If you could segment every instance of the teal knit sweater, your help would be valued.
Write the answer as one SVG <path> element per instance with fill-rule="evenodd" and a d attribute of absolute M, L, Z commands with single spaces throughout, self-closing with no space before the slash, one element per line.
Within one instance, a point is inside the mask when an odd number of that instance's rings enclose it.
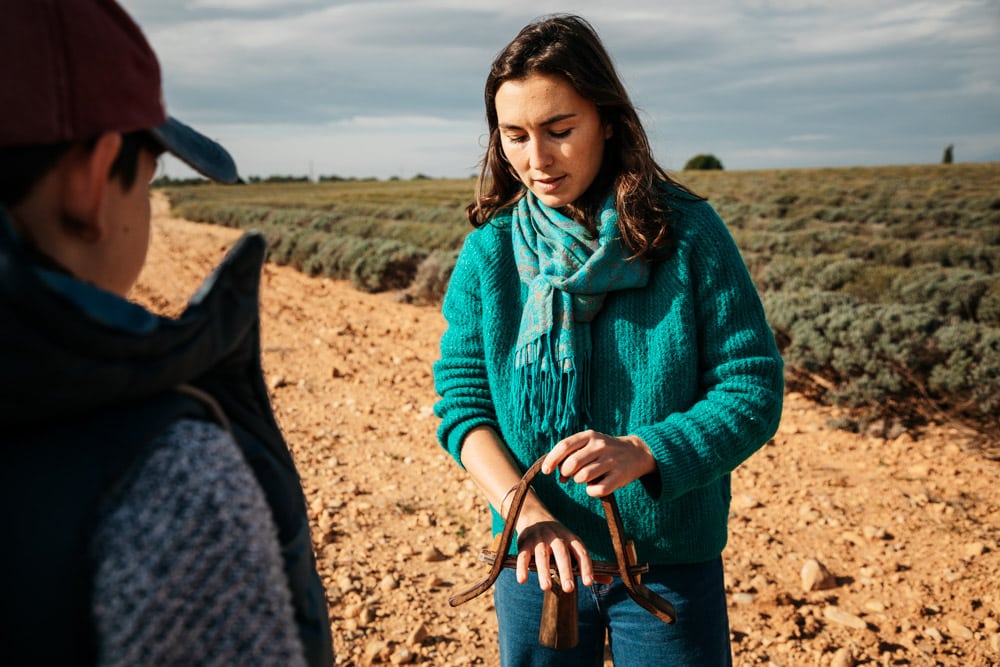
<path fill-rule="evenodd" d="M 648 445 L 658 465 L 659 484 L 640 479 L 615 492 L 628 536 L 634 540 L 640 561 L 661 564 L 704 562 L 719 555 L 726 543 L 731 471 L 765 443 L 777 430 L 783 398 L 783 365 L 757 293 L 738 250 L 722 220 L 708 203 L 672 189 L 669 195 L 678 247 L 668 260 L 653 264 L 647 287 L 609 293 L 598 316 L 591 322 L 592 348 L 590 428 L 612 435 L 636 435 Z M 557 443 L 555 439 L 534 436 L 530 428 L 516 420 L 513 355 L 526 289 L 519 279 L 512 251 L 510 214 L 503 212 L 468 236 L 456 264 L 442 309 L 448 325 L 441 341 L 441 357 L 434 366 L 440 444 L 461 464 L 460 453 L 466 434 L 479 425 L 495 429 L 523 470 Z M 584 485 L 558 482 L 557 475 L 539 475 L 533 487 L 549 510 L 584 541 L 594 559 L 614 561 L 614 554 L 599 499 L 587 496 Z M 502 519 L 493 511 L 493 533 L 502 531 Z"/>

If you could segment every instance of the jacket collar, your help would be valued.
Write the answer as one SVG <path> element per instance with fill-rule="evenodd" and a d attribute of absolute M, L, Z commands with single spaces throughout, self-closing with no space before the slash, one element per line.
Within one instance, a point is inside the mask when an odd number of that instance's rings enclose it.
<path fill-rule="evenodd" d="M 184 312 L 176 319 L 159 316 L 134 303 L 33 262 L 16 235 L 5 211 L 0 207 L 0 360 L 4 382 L 0 383 L 0 423 L 5 426 L 73 416 L 108 405 L 152 395 L 182 383 L 193 382 L 229 358 L 244 357 L 257 351 L 259 326 L 258 313 L 260 271 L 266 254 L 266 240 L 254 232 L 241 238 L 193 296 Z"/>

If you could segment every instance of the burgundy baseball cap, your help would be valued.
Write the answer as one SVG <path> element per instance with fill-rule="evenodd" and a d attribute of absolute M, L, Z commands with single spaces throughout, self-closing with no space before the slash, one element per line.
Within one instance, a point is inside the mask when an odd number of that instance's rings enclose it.
<path fill-rule="evenodd" d="M 163 100 L 160 70 L 157 58 L 137 24 L 114 0 L 0 0 L 0 143 L 1 147 L 51 144 L 87 140 L 109 131 L 126 132 L 148 130 L 166 149 L 206 177 L 226 184 L 239 180 L 234 160 L 222 146 L 167 114 Z"/>

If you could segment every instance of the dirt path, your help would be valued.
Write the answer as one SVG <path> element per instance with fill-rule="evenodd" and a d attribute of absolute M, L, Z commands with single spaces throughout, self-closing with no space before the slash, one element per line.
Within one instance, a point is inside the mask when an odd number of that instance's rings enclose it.
<path fill-rule="evenodd" d="M 836 412 L 789 393 L 779 434 L 734 474 L 730 543 L 724 553 L 736 665 L 938 665 L 973 666 L 1000 664 L 1000 493 L 997 489 L 1000 465 L 966 448 L 960 431 L 943 426 L 886 440 L 829 430 L 825 424 Z M 327 585 L 338 665 L 395 664 L 496 665 L 495 622 L 488 594 L 456 609 L 446 603 L 451 591 L 483 576 L 474 554 L 489 542 L 487 512 L 475 488 L 436 443 L 431 369 L 444 323 L 437 309 L 400 304 L 390 295 L 369 295 L 352 290 L 347 283 L 307 277 L 291 269 L 267 265 L 264 272 L 262 302 L 264 364 L 277 417 L 300 468 L 310 508 L 321 571 Z M 156 198 L 152 255 L 133 298 L 167 314 L 176 313 L 239 233 L 169 218 L 165 201 Z M 831 573 L 826 589 L 805 590 L 802 571 L 815 559 Z"/>

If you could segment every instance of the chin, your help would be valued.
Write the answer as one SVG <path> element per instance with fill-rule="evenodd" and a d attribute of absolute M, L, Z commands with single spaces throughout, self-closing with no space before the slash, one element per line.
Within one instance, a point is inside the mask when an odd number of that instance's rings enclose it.
<path fill-rule="evenodd" d="M 557 194 L 546 194 L 535 192 L 533 191 L 537 199 L 550 208 L 557 209 L 572 204 L 576 199 L 576 197 L 568 197 Z"/>

